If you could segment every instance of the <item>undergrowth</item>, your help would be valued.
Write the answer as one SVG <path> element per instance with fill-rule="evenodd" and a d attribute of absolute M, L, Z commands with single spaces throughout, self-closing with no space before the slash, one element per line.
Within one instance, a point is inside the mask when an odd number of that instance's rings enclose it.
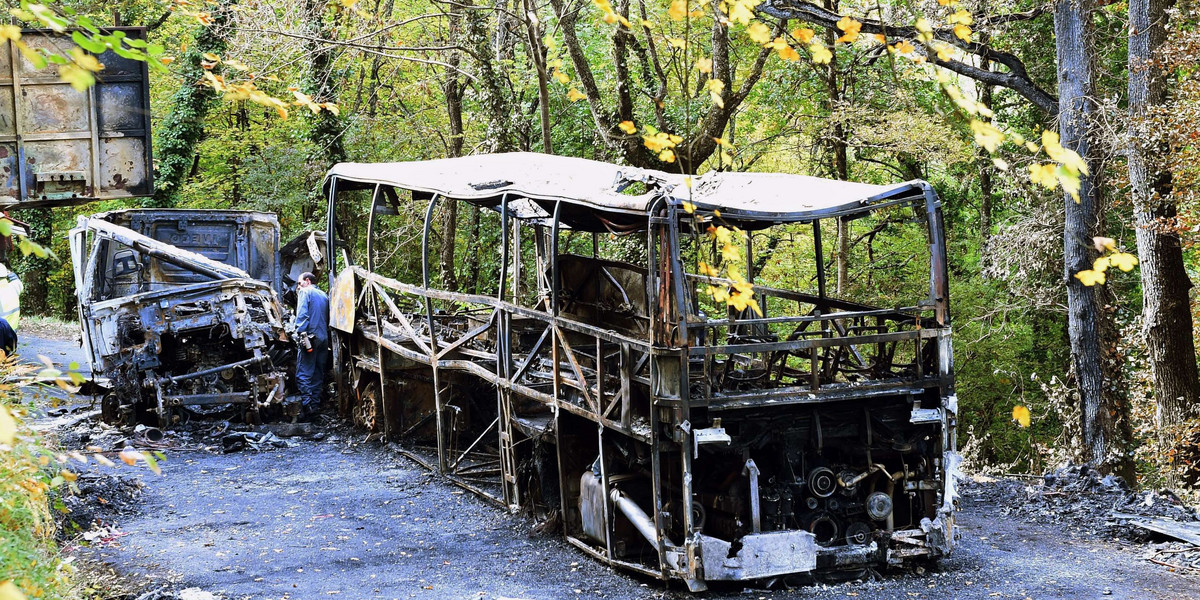
<path fill-rule="evenodd" d="M 72 596 L 71 567 L 60 558 L 54 539 L 55 524 L 50 512 L 50 493 L 53 488 L 66 483 L 72 476 L 69 471 L 59 471 L 50 465 L 56 462 L 42 445 L 42 439 L 23 422 L 28 415 L 27 407 L 22 405 L 20 389 L 15 385 L 6 381 L 0 384 L 0 599 L 41 598 L 66 598 Z M 0 361 L 0 376 L 9 376 L 31 371 L 34 367 L 19 365 L 14 358 L 5 358 Z"/>

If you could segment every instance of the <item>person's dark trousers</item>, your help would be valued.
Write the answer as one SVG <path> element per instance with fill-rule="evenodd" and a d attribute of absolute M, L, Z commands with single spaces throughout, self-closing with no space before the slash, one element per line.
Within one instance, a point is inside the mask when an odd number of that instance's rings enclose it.
<path fill-rule="evenodd" d="M 303 410 L 307 413 L 317 412 L 320 408 L 324 393 L 326 368 L 329 351 L 322 344 L 311 351 L 298 350 L 296 373 L 298 386 L 302 401 Z"/>

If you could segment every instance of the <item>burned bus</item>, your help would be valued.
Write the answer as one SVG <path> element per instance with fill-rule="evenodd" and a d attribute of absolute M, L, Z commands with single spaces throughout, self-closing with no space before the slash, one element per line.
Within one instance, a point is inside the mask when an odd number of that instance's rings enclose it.
<path fill-rule="evenodd" d="M 570 544 L 608 564 L 702 590 L 711 582 L 750 582 L 785 576 L 911 564 L 945 556 L 953 546 L 956 399 L 954 392 L 944 232 L 940 202 L 928 183 L 871 185 L 781 174 L 714 172 L 692 177 L 543 154 L 513 153 L 391 164 L 338 164 L 326 176 L 334 366 L 340 411 L 399 445 L 406 455 L 513 512 L 524 511 L 560 527 Z"/>

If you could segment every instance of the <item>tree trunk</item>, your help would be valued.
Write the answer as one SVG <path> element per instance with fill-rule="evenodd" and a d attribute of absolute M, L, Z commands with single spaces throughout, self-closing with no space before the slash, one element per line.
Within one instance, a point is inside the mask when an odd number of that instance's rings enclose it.
<path fill-rule="evenodd" d="M 1179 237 L 1175 229 L 1176 206 L 1172 197 L 1172 176 L 1159 160 L 1167 153 L 1166 144 L 1153 124 L 1152 112 L 1162 107 L 1167 101 L 1167 75 L 1154 62 L 1155 54 L 1166 39 L 1165 25 L 1172 0 L 1133 0 L 1129 3 L 1130 31 L 1128 59 L 1129 81 L 1129 110 L 1131 121 L 1128 162 L 1143 294 L 1143 327 L 1154 383 L 1159 433 L 1166 448 L 1178 446 L 1177 436 L 1172 430 L 1188 420 L 1198 417 L 1200 389 L 1188 291 L 1191 286 L 1184 264 Z M 1200 478 L 1199 465 L 1184 479 L 1193 483 Z"/>
<path fill-rule="evenodd" d="M 343 139 L 343 124 L 339 116 L 328 110 L 321 110 L 315 114 L 311 114 L 308 132 L 309 140 L 313 147 L 309 159 L 317 181 L 310 186 L 309 200 L 302 208 L 302 218 L 305 223 L 310 223 L 321 207 L 326 204 L 320 185 L 324 174 L 332 165 L 347 160 Z M 337 96 L 331 85 L 333 60 L 331 55 L 332 49 L 316 41 L 308 41 L 305 46 L 310 59 L 304 91 L 317 103 L 336 102 Z M 329 38 L 324 21 L 325 3 L 314 0 L 304 0 L 309 38 L 316 40 Z"/>
<path fill-rule="evenodd" d="M 459 80 L 458 67 L 461 61 L 460 53 L 455 51 L 446 59 L 452 68 L 446 69 L 444 90 L 450 135 L 447 151 L 449 157 L 461 157 L 464 140 L 462 109 L 463 89 Z M 458 213 L 458 204 L 452 200 L 446 203 L 447 207 L 441 242 L 440 267 L 443 282 L 450 291 L 457 291 L 458 284 L 454 266 Z M 458 39 L 460 18 L 456 15 L 450 15 L 449 20 L 450 40 Z"/>
<path fill-rule="evenodd" d="M 218 96 L 212 88 L 200 84 L 205 71 L 200 64 L 204 53 L 225 54 L 227 30 L 232 22 L 230 7 L 233 2 L 224 2 L 209 12 L 214 23 L 197 29 L 190 49 L 180 58 L 182 84 L 174 96 L 172 109 L 157 128 L 154 145 L 154 158 L 158 168 L 155 180 L 155 190 L 152 202 L 154 207 L 173 207 L 178 203 L 180 191 L 192 168 L 197 146 L 204 137 L 207 114 Z"/>
<path fill-rule="evenodd" d="M 1064 262 L 1068 301 L 1068 325 L 1073 363 L 1081 407 L 1082 459 L 1105 471 L 1131 477 L 1127 408 L 1116 344 L 1117 331 L 1112 313 L 1102 300 L 1107 290 L 1104 286 L 1085 286 L 1073 275 L 1091 267 L 1096 255 L 1092 239 L 1103 232 L 1103 208 L 1098 183 L 1100 167 L 1093 154 L 1095 98 L 1093 38 L 1091 19 L 1096 0 L 1056 0 L 1054 16 L 1059 78 L 1059 127 L 1062 146 L 1076 151 L 1088 163 L 1091 174 L 1081 176 L 1079 200 L 1065 195 Z"/>
<path fill-rule="evenodd" d="M 988 245 L 992 232 L 992 223 L 993 217 L 992 198 L 994 193 L 993 168 L 990 154 L 983 148 L 979 148 L 980 164 L 980 222 L 979 226 L 980 248 L 980 254 L 985 260 L 988 255 Z M 993 101 L 993 86 L 985 84 L 980 84 L 980 102 L 991 109 Z M 991 67 L 990 62 L 984 61 L 983 68 L 990 71 Z"/>
<path fill-rule="evenodd" d="M 828 112 L 833 117 L 829 133 L 828 144 L 832 160 L 832 175 L 839 180 L 848 180 L 847 133 L 845 125 L 836 115 L 843 99 L 843 95 L 838 76 L 836 45 L 837 34 L 835 29 L 826 27 L 824 36 L 826 45 L 835 50 L 827 66 L 825 80 L 828 96 Z M 835 293 L 842 294 L 848 289 L 850 241 L 850 232 L 849 221 L 838 218 L 837 223 L 837 246 L 835 254 L 836 272 L 836 282 Z M 838 0 L 825 0 L 825 9 L 836 13 L 839 9 Z"/>

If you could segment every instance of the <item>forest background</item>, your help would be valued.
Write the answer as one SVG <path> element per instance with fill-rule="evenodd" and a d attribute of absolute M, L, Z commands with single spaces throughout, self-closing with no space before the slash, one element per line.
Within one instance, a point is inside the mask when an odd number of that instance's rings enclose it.
<path fill-rule="evenodd" d="M 151 92 L 157 193 L 142 206 L 252 209 L 278 213 L 286 237 L 323 226 L 322 176 L 333 163 L 401 161 L 516 150 L 553 153 L 696 174 L 710 170 L 777 171 L 875 183 L 922 179 L 932 182 L 946 207 L 961 447 L 970 465 L 996 472 L 1036 472 L 1081 457 L 1149 484 L 1195 484 L 1200 423 L 1190 277 L 1197 269 L 1200 222 L 1200 16 L 1189 2 L 1087 0 L 767 1 L 605 0 L 219 0 L 132 0 L 71 2 L 15 6 L 18 24 L 65 24 L 145 26 L 152 51 Z M 77 317 L 65 233 L 77 216 L 129 205 L 109 202 L 69 208 L 24 210 L 14 216 L 31 225 L 31 237 L 61 258 L 20 258 L 25 313 Z M 444 286 L 466 290 L 497 277 L 497 257 L 480 251 L 481 221 L 444 211 L 436 215 Z M 827 252 L 847 294 L 867 266 L 886 277 L 887 261 L 868 265 L 856 260 L 873 235 L 847 226 Z M 1059 132 L 1064 145 L 1082 155 L 1087 167 L 1074 170 L 1043 131 Z M 1106 268 L 1108 258 L 1136 249 L 1142 264 L 1135 272 Z M 64 66 L 95 69 L 77 57 Z"/>

